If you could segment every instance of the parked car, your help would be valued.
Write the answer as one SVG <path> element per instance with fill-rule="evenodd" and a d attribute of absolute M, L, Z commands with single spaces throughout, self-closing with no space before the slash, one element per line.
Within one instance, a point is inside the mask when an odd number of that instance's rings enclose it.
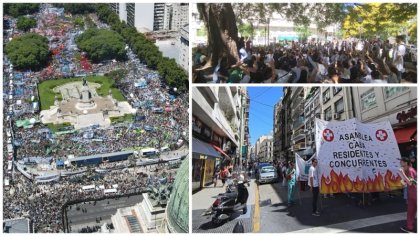
<path fill-rule="evenodd" d="M 278 182 L 278 177 L 277 172 L 275 167 L 271 165 L 267 165 L 259 168 L 258 173 L 257 181 L 259 184 L 266 183 Z"/>

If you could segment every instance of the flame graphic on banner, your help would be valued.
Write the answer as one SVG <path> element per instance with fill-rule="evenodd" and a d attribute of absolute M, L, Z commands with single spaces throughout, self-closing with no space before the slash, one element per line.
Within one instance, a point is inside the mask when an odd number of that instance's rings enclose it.
<path fill-rule="evenodd" d="M 320 193 L 324 194 L 335 193 L 358 192 L 376 192 L 389 191 L 402 188 L 403 186 L 401 181 L 401 177 L 397 174 L 398 175 L 393 175 L 391 171 L 387 170 L 385 177 L 380 174 L 376 175 L 374 179 L 369 178 L 365 181 L 356 176 L 356 180 L 352 181 L 347 174 L 343 176 L 341 171 L 339 175 L 333 170 L 331 170 L 330 175 L 326 176 L 322 175 L 321 180 L 321 184 Z"/>

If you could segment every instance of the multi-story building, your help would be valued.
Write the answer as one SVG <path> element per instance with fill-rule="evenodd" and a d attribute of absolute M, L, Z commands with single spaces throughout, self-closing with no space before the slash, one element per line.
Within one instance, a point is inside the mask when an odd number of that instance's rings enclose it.
<path fill-rule="evenodd" d="M 255 145 L 256 149 L 257 157 L 258 161 L 263 162 L 273 162 L 273 136 L 271 135 L 266 135 L 259 137 Z"/>
<path fill-rule="evenodd" d="M 136 27 L 138 31 L 143 33 L 146 32 L 164 30 L 177 30 L 182 27 L 181 22 L 178 18 L 182 18 L 182 22 L 188 22 L 188 9 L 185 14 L 185 8 L 189 9 L 188 8 L 188 4 L 174 3 L 175 4 L 155 3 L 111 3 L 110 5 L 113 10 L 119 15 L 120 20 L 126 21 L 128 25 Z M 165 28 L 165 22 L 168 22 L 168 27 L 170 28 Z M 174 12 L 174 5 L 176 6 L 176 10 Z M 177 15 L 173 17 L 173 13 Z M 184 14 L 184 16 L 180 15 Z"/>
<path fill-rule="evenodd" d="M 322 111 L 320 95 L 320 87 L 312 87 L 307 95 L 305 99 L 304 112 L 305 122 L 306 146 L 306 150 L 305 156 L 309 156 L 313 154 L 316 150 L 315 143 L 315 120 L 316 118 L 320 119 Z"/>
<path fill-rule="evenodd" d="M 189 4 L 187 3 L 168 3 L 165 5 L 164 20 L 164 25 L 163 29 L 166 30 L 170 30 L 175 31 L 183 27 L 188 24 L 189 24 Z"/>
<path fill-rule="evenodd" d="M 305 99 L 304 99 L 307 88 L 301 87 L 292 87 L 291 101 L 290 106 L 291 111 L 290 112 L 290 116 L 293 123 L 289 126 L 292 131 L 292 142 L 291 151 L 298 154 L 302 155 L 306 148 L 305 126 L 304 119 L 304 107 Z M 293 161 L 293 155 L 291 159 Z"/>
<path fill-rule="evenodd" d="M 355 103 L 354 104 L 355 112 L 357 119 L 364 123 L 384 121 L 389 121 L 393 127 L 394 133 L 402 155 L 411 155 L 411 152 L 417 148 L 416 134 L 417 134 L 417 87 L 356 87 L 352 89 Z"/>
<path fill-rule="evenodd" d="M 192 181 L 193 191 L 197 191 L 206 185 L 211 184 L 215 168 L 218 165 L 239 164 L 238 161 L 240 157 L 241 135 L 245 134 L 244 130 L 243 113 L 246 108 L 246 88 L 234 86 L 230 87 L 196 87 L 192 88 L 192 123 L 193 141 L 192 145 L 193 161 L 193 171 Z"/>
<path fill-rule="evenodd" d="M 282 101 L 283 100 L 279 100 L 275 105 L 274 109 L 273 120 L 273 159 L 276 160 L 281 160 L 281 154 L 280 156 L 281 148 L 281 141 L 282 127 L 280 126 L 281 122 Z"/>
<path fill-rule="evenodd" d="M 184 70 L 187 71 L 188 71 L 189 65 L 189 26 L 188 24 L 179 29 L 179 39 L 178 43 L 179 45 L 178 47 L 180 51 L 179 56 L 179 63 Z"/>

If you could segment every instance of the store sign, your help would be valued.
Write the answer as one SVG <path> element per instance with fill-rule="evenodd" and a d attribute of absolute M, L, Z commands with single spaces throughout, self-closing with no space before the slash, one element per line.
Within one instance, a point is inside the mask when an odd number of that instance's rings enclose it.
<path fill-rule="evenodd" d="M 404 122 L 408 120 L 416 117 L 417 113 L 417 106 L 415 107 L 413 107 L 406 111 L 401 111 L 403 112 L 398 113 L 396 117 L 399 123 Z"/>

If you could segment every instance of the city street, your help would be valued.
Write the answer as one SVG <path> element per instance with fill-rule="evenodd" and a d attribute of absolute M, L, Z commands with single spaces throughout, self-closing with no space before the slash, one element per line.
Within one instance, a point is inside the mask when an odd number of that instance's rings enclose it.
<path fill-rule="evenodd" d="M 67 215 L 69 224 L 71 228 L 71 232 L 77 233 L 79 229 L 89 226 L 90 227 L 98 225 L 99 227 L 105 223 L 111 223 L 111 216 L 116 213 L 118 208 L 123 208 L 133 206 L 142 201 L 143 199 L 142 195 L 136 195 L 129 197 L 121 197 L 117 199 L 106 199 L 101 201 L 97 201 L 95 206 L 92 202 L 81 203 L 71 206 L 71 209 L 68 208 Z M 98 224 L 95 220 L 101 217 L 103 219 Z M 86 213 L 82 212 L 82 209 L 86 209 Z M 76 207 L 80 207 L 79 211 Z"/>
<path fill-rule="evenodd" d="M 280 183 L 258 185 L 259 197 L 260 230 L 256 232 L 265 233 L 283 233 L 287 232 L 300 233 L 341 233 L 345 232 L 382 233 L 396 233 L 401 232 L 399 228 L 405 224 L 406 214 L 406 206 L 400 193 L 393 198 L 387 197 L 385 193 L 381 193 L 380 201 L 364 208 L 357 206 L 357 200 L 349 198 L 344 194 L 337 194 L 332 198 L 319 198 L 318 205 L 321 210 L 321 217 L 311 216 L 312 193 L 308 190 L 303 192 L 296 192 L 295 197 L 297 204 L 289 208 L 287 206 L 287 187 L 283 187 Z"/>

